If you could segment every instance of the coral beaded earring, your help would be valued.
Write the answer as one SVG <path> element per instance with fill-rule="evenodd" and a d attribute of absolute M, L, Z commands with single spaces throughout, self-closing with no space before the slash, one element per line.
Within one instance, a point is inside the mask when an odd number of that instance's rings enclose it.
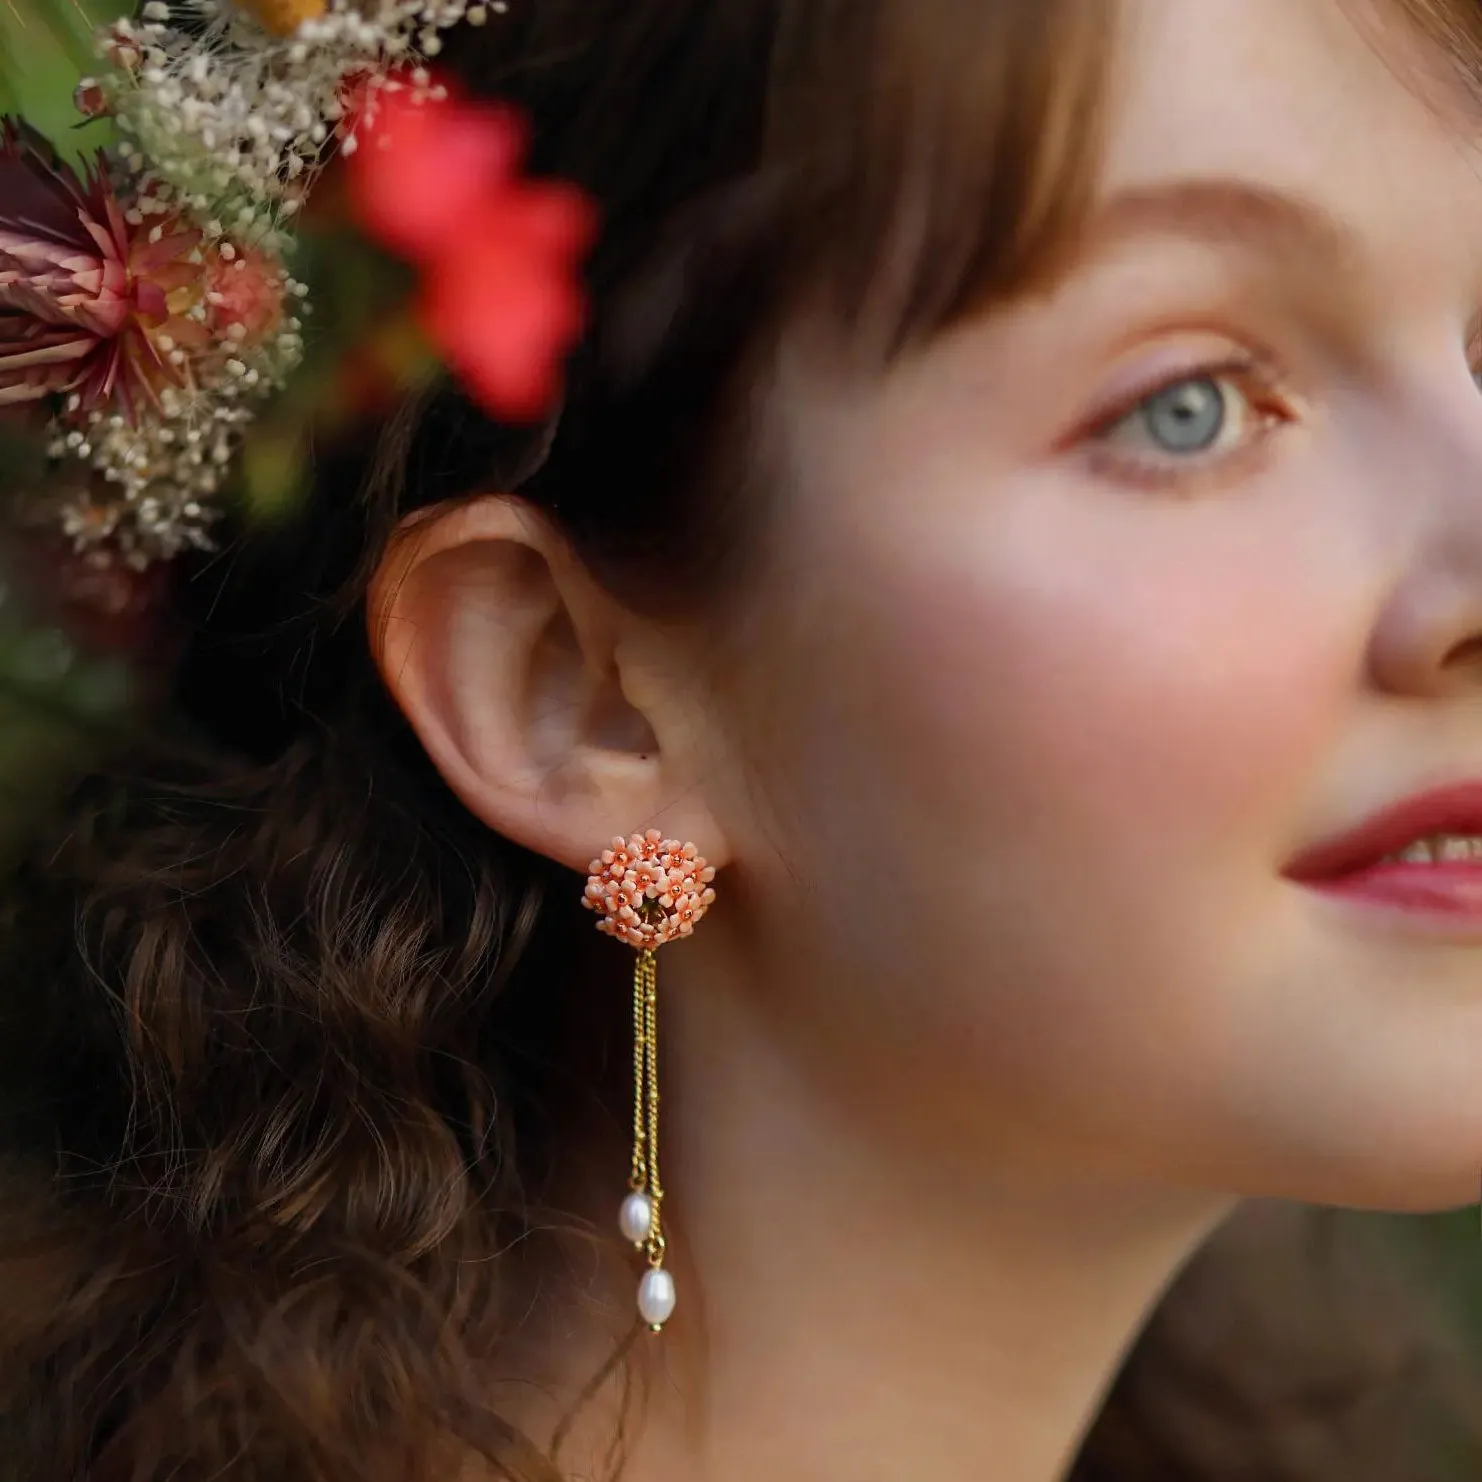
<path fill-rule="evenodd" d="M 716 896 L 710 885 L 716 875 L 692 844 L 663 839 L 657 829 L 625 840 L 618 838 L 592 864 L 582 903 L 600 915 L 597 929 L 637 949 L 633 1001 L 634 1041 L 634 1114 L 632 1163 L 628 1194 L 621 1207 L 619 1223 L 622 1233 L 646 1258 L 648 1268 L 640 1282 L 637 1300 L 639 1315 L 657 1333 L 675 1310 L 676 1292 L 673 1277 L 664 1267 L 663 1190 L 659 1168 L 659 1114 L 656 950 L 660 945 L 690 934 Z"/>

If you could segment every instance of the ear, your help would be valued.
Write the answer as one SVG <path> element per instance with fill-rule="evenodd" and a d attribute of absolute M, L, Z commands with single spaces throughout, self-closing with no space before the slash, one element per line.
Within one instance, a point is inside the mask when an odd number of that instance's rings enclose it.
<path fill-rule="evenodd" d="M 539 511 L 511 496 L 488 496 L 420 512 L 405 523 L 389 547 L 369 591 L 368 618 L 372 650 L 384 681 L 441 775 L 466 806 L 494 831 L 579 871 L 616 836 L 652 828 L 696 845 L 712 864 L 723 866 L 728 849 L 704 801 L 695 743 L 702 731 L 676 658 L 640 620 L 620 607 L 589 575 L 558 530 Z"/>

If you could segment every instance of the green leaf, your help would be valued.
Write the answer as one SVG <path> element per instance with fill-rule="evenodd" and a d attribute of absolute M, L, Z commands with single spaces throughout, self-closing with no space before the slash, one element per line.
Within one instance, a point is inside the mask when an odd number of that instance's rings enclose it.
<path fill-rule="evenodd" d="M 64 153 L 73 156 L 89 152 L 107 140 L 107 127 L 80 123 L 72 100 L 78 80 L 100 68 L 92 43 L 97 26 L 130 13 L 132 6 L 127 0 L 39 0 L 0 0 L 0 111 L 19 114 L 50 137 Z"/>

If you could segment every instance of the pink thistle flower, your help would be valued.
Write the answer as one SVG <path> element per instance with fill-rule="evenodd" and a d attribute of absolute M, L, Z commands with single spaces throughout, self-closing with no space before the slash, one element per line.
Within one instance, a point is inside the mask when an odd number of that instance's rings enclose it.
<path fill-rule="evenodd" d="M 360 222 L 372 237 L 422 269 L 419 317 L 423 329 L 475 398 L 493 414 L 513 421 L 538 420 L 560 394 L 563 357 L 579 337 L 586 322 L 586 300 L 576 270 L 596 231 L 596 210 L 584 193 L 562 182 L 532 182 L 519 176 L 527 138 L 523 120 L 508 108 L 450 100 L 444 92 L 383 87 L 358 99 L 351 136 L 369 145 L 350 156 L 350 190 Z"/>
<path fill-rule="evenodd" d="M 114 408 L 133 421 L 142 406 L 157 407 L 163 387 L 187 385 L 189 357 L 210 347 L 209 328 L 190 312 L 202 295 L 201 234 L 168 209 L 128 210 L 117 195 L 100 159 L 80 175 L 58 158 L 44 139 L 18 120 L 0 119 L 0 407 L 75 394 L 79 411 Z"/>
<path fill-rule="evenodd" d="M 598 930 L 640 950 L 652 950 L 672 940 L 690 935 L 716 897 L 711 885 L 716 873 L 699 855 L 694 845 L 663 838 L 659 831 L 651 830 L 626 839 L 618 838 L 592 862 L 583 898 L 583 906 L 599 914 Z"/>

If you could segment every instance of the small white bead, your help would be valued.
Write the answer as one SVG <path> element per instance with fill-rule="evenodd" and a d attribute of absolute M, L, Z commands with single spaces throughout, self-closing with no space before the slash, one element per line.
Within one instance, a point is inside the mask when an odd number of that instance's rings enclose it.
<path fill-rule="evenodd" d="M 621 1207 L 619 1225 L 624 1238 L 637 1246 L 648 1239 L 652 1229 L 653 1211 L 652 1203 L 648 1196 L 640 1192 L 628 1194 Z"/>
<path fill-rule="evenodd" d="M 676 1290 L 673 1278 L 665 1269 L 651 1269 L 643 1277 L 639 1286 L 637 1304 L 640 1317 L 650 1328 L 660 1328 L 676 1309 Z"/>

